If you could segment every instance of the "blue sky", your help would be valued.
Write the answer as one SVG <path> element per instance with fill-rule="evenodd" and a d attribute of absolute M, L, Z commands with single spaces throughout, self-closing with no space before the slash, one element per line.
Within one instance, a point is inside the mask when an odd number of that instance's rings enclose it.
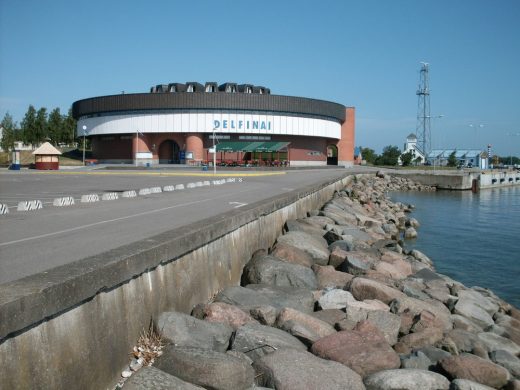
<path fill-rule="evenodd" d="M 401 0 L 241 1 L 237 0 L 177 1 L 117 1 L 82 0 L 66 1 L 0 0 L 0 115 L 10 112 L 16 121 L 21 120 L 29 104 L 50 109 L 58 106 L 64 113 L 76 99 L 126 92 L 147 92 L 152 85 L 171 82 L 206 81 L 249 83 L 270 87 L 273 94 L 303 96 L 333 101 L 356 107 L 356 144 L 380 151 L 386 145 L 402 145 L 406 136 L 415 131 L 420 61 L 430 63 L 431 114 L 445 116 L 432 122 L 432 147 L 483 147 L 491 142 L 495 153 L 520 155 L 520 136 L 508 135 L 520 133 L 520 22 L 520 1 L 446 0 Z"/>

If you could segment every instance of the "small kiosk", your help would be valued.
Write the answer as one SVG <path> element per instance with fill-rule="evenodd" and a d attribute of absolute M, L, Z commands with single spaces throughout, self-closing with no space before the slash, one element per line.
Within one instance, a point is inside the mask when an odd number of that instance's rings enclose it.
<path fill-rule="evenodd" d="M 59 157 L 62 153 L 53 146 L 48 142 L 46 142 L 42 145 L 32 153 L 35 157 L 35 168 L 38 170 L 59 170 Z"/>
<path fill-rule="evenodd" d="M 9 166 L 9 169 L 12 170 L 20 170 L 21 164 L 21 156 L 20 158 L 21 153 L 20 150 L 14 149 L 12 152 L 12 162 Z"/>

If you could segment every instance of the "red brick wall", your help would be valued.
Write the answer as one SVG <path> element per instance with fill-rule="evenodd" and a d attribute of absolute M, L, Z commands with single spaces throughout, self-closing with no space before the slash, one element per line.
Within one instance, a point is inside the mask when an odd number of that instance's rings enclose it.
<path fill-rule="evenodd" d="M 133 160 L 136 152 L 152 152 L 154 159 L 158 159 L 158 152 L 162 141 L 173 140 L 179 145 L 179 150 L 193 151 L 195 160 L 212 160 L 212 155 L 208 155 L 207 149 L 212 147 L 212 140 L 208 139 L 207 134 L 184 133 L 169 133 L 139 134 L 138 140 L 135 135 L 130 133 L 121 135 L 94 136 L 92 140 L 93 154 L 95 158 L 102 160 Z M 347 118 L 341 129 L 342 139 L 338 141 L 326 138 L 305 136 L 273 135 L 270 141 L 289 142 L 289 161 L 313 161 L 322 163 L 327 161 L 327 145 L 334 144 L 338 145 L 338 161 L 353 161 L 354 137 L 354 108 L 347 108 Z M 243 160 L 243 153 L 217 153 L 217 160 Z M 230 141 L 238 141 L 238 135 L 231 135 Z M 121 136 L 126 137 L 132 137 L 132 139 L 121 139 Z M 273 153 L 273 159 L 277 159 L 277 153 Z"/>
<path fill-rule="evenodd" d="M 161 143 L 168 140 L 172 140 L 176 142 L 179 146 L 179 150 L 183 150 L 186 146 L 186 142 L 184 134 L 178 133 L 150 133 L 146 134 L 139 134 L 139 146 L 137 150 L 140 152 L 152 152 L 154 160 L 159 158 L 158 154 Z M 133 155 L 135 156 L 136 149 L 135 148 L 135 142 L 133 142 Z"/>
<path fill-rule="evenodd" d="M 342 125 L 341 130 L 341 139 L 337 142 L 338 150 L 338 163 L 348 163 L 352 164 L 354 159 L 355 130 L 355 108 L 351 107 L 346 107 L 346 117 L 345 121 Z"/>
<path fill-rule="evenodd" d="M 186 151 L 193 152 L 193 160 L 198 161 L 204 160 L 206 158 L 204 157 L 203 138 L 204 134 L 199 134 L 189 133 L 186 137 Z"/>
<path fill-rule="evenodd" d="M 133 143 L 131 139 L 121 139 L 121 135 L 109 135 L 105 136 L 92 136 L 91 141 L 93 158 L 100 160 L 129 160 L 133 159 L 132 150 Z"/>

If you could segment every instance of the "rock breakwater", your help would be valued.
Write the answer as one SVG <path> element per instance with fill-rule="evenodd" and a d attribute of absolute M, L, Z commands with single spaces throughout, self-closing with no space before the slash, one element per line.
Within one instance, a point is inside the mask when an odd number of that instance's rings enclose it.
<path fill-rule="evenodd" d="M 435 272 L 433 262 L 422 252 L 406 250 L 403 239 L 414 236 L 420 224 L 410 216 L 412 206 L 391 202 L 385 192 L 395 190 L 434 190 L 405 179 L 379 173 L 375 175 L 359 175 L 320 210 L 310 210 L 307 218 L 289 221 L 274 246 L 257 252 L 244 268 L 241 286 L 229 287 L 219 292 L 212 302 L 197 305 L 190 316 L 175 312 L 162 313 L 157 324 L 167 344 L 153 367 L 142 367 L 124 383 L 124 389 L 200 388 L 229 389 L 271 388 L 278 389 L 520 389 L 520 312 L 488 290 L 477 287 L 470 288 L 444 275 Z"/>

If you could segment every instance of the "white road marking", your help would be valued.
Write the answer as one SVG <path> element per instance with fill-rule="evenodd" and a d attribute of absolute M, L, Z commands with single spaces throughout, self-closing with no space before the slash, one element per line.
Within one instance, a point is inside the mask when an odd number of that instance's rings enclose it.
<path fill-rule="evenodd" d="M 209 202 L 213 201 L 216 199 L 230 196 L 227 194 L 219 197 L 213 197 L 206 199 L 181 204 L 147 211 L 139 213 L 93 223 L 80 226 L 74 227 L 64 230 L 53 232 L 31 237 L 0 243 L 0 247 L 19 243 L 48 237 L 70 232 L 85 229 L 91 227 L 124 220 L 142 216 L 156 213 L 176 208 L 183 207 L 195 204 Z M 251 190 L 240 191 L 234 192 L 234 194 L 239 193 L 247 192 Z"/>
<path fill-rule="evenodd" d="M 235 202 L 229 202 L 230 205 L 235 205 L 234 208 L 237 208 L 247 205 L 247 203 Z"/>

